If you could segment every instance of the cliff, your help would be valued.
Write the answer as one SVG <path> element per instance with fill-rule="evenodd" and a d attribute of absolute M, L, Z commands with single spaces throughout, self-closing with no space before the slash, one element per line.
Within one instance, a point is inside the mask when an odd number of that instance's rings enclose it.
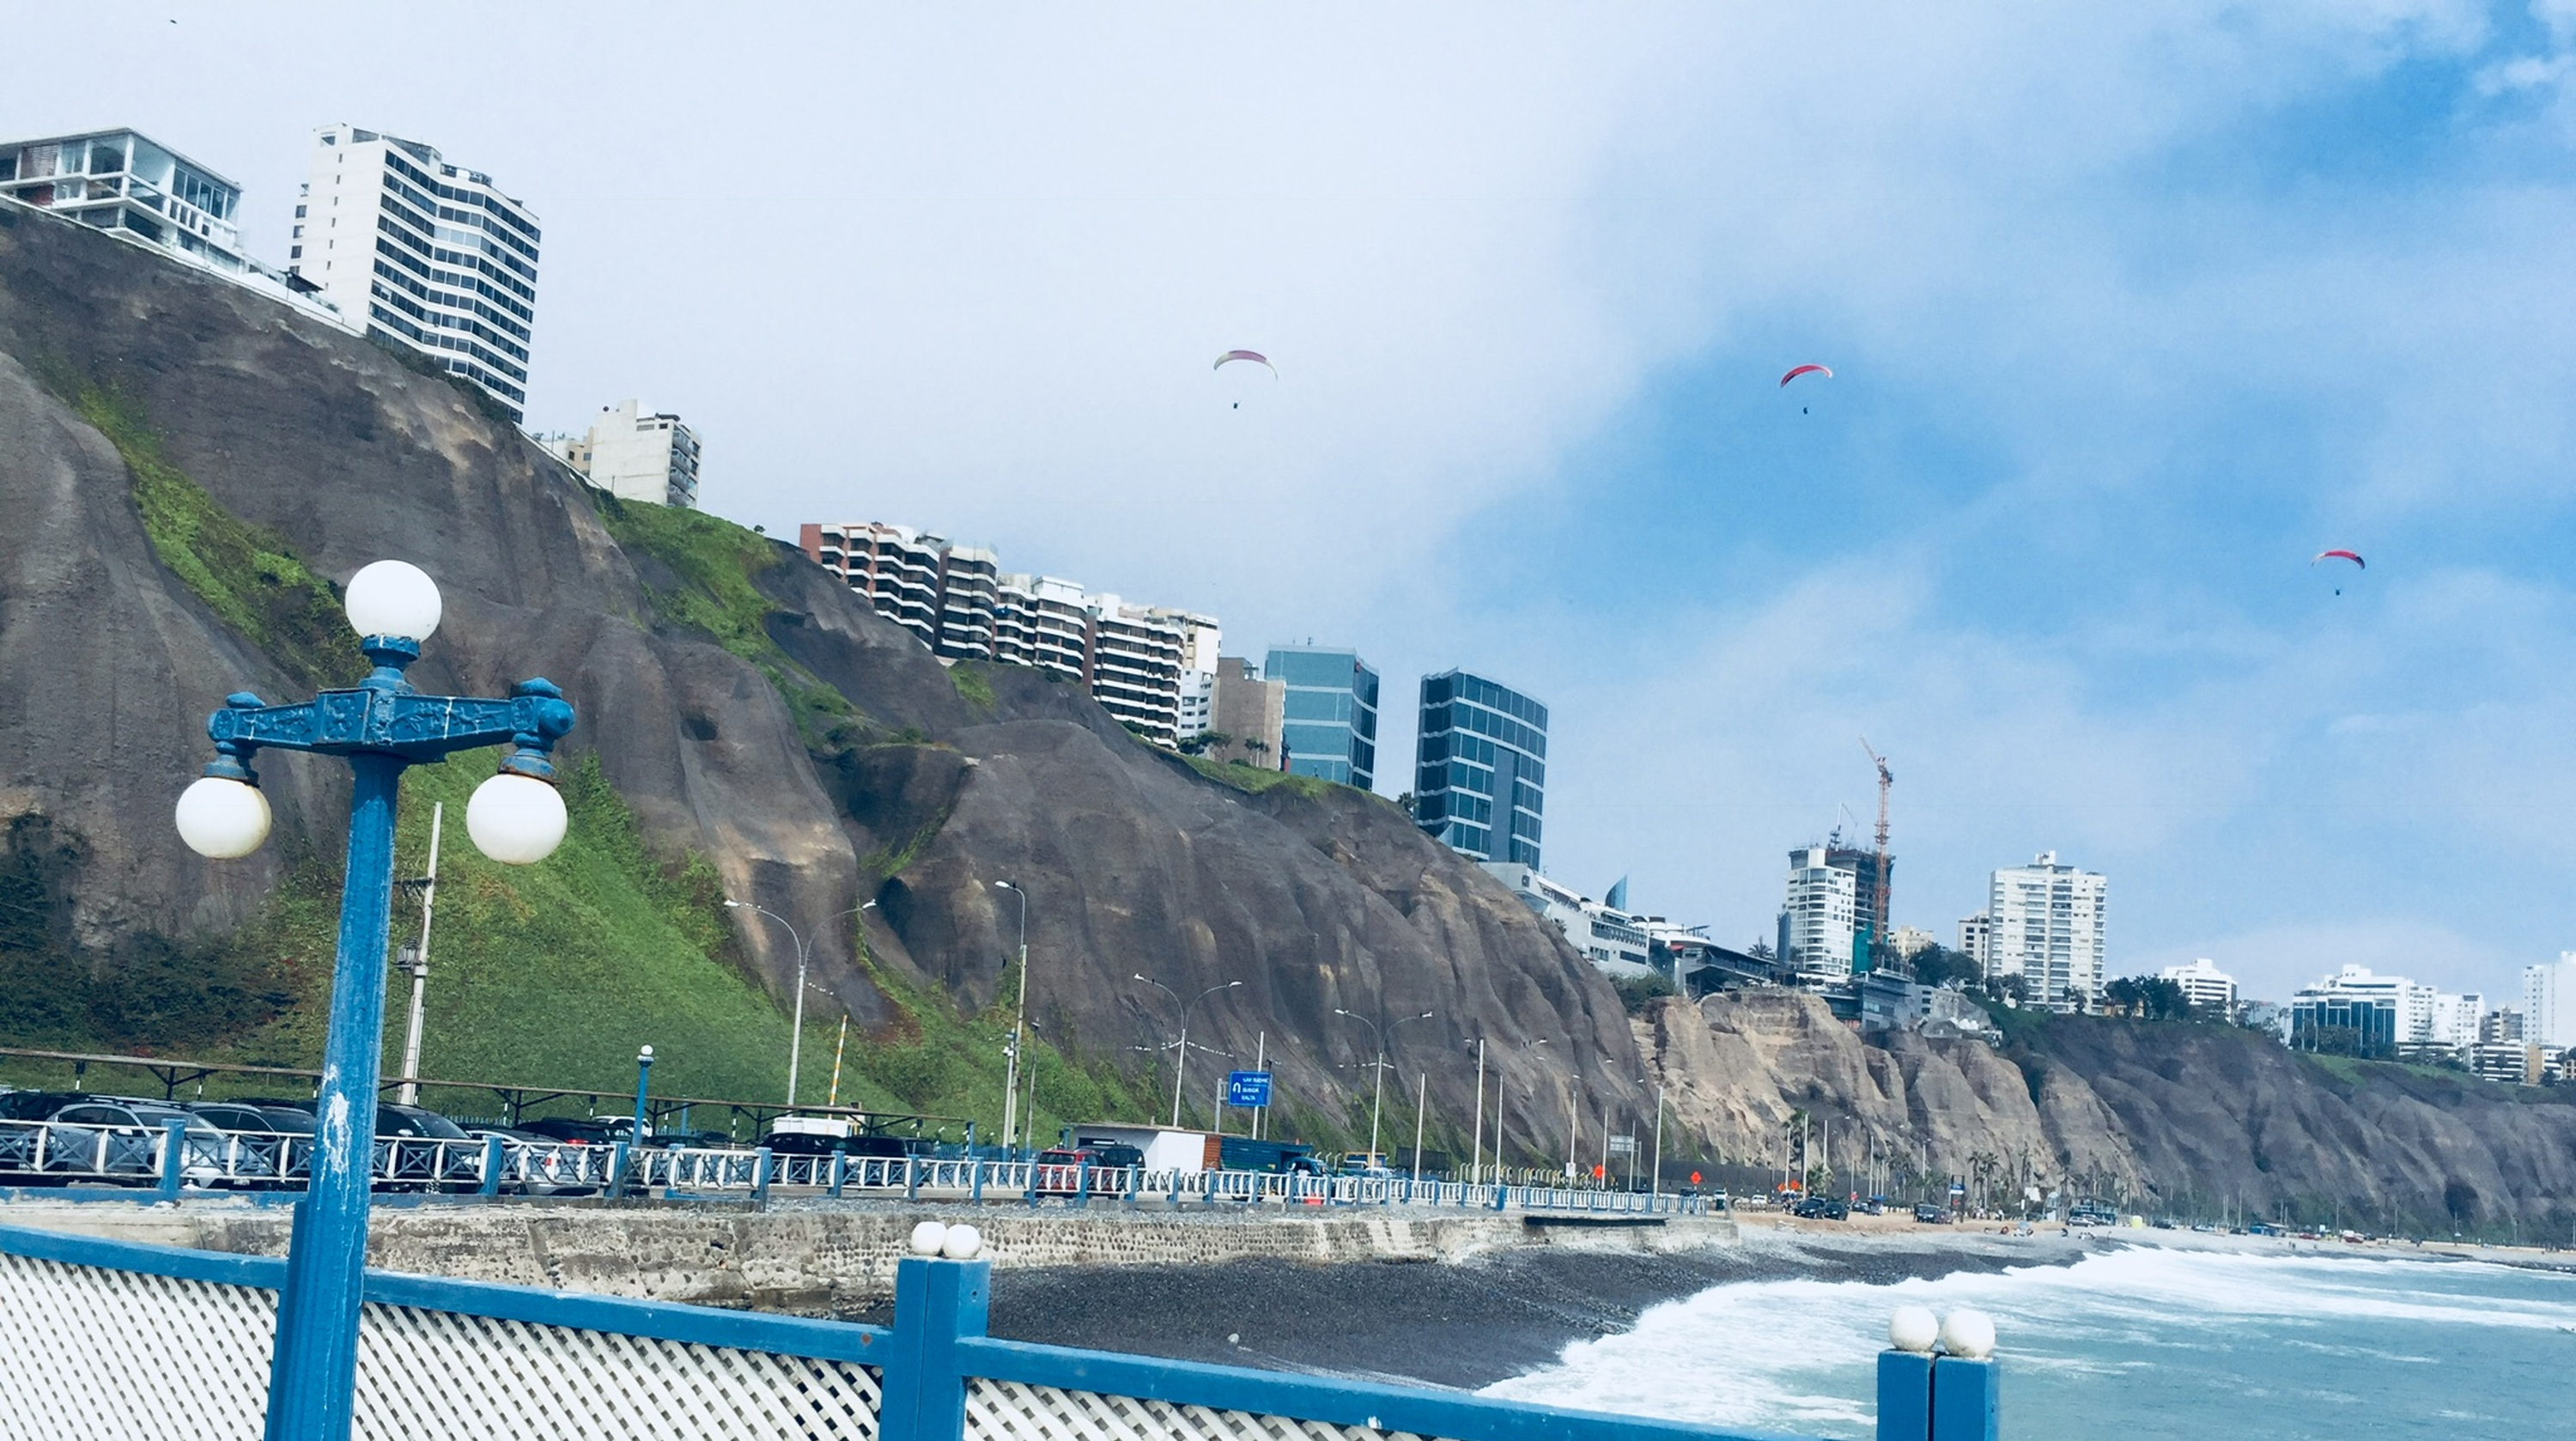
<path fill-rule="evenodd" d="M 203 718 L 235 689 L 281 698 L 363 673 L 336 613 L 335 584 L 376 557 L 413 559 L 441 582 L 447 617 L 412 677 L 424 690 L 492 694 L 539 673 L 561 684 L 581 714 L 569 757 L 599 779 L 576 820 L 636 838 L 513 876 L 450 844 L 434 964 L 471 982 L 437 989 L 429 1070 L 617 1087 L 637 1041 L 680 1026 L 700 1044 L 659 1047 L 676 1088 L 737 1084 L 753 1065 L 711 1059 L 754 1029 L 770 1057 L 797 962 L 785 929 L 715 905 L 726 894 L 777 910 L 812 942 L 819 1019 L 859 1024 L 861 1095 L 997 1114 L 995 1003 L 1019 935 L 1010 879 L 1026 889 L 1031 1006 L 1050 1049 L 1041 1107 L 1052 1119 L 1137 1103 L 1168 1085 L 1172 1008 L 1134 972 L 1187 994 L 1239 979 L 1191 1015 L 1191 1109 L 1203 1114 L 1218 1071 L 1267 1048 L 1297 1122 L 1349 1132 L 1375 1056 L 1367 1030 L 1333 1013 L 1436 1016 L 1395 1033 L 1396 1093 L 1428 1071 L 1436 1121 L 1473 1110 L 1467 1038 L 1492 1037 L 1518 1107 L 1636 1106 L 1640 1063 L 1616 994 L 1508 892 L 1376 798 L 1343 788 L 1200 770 L 1133 740 L 1078 690 L 1011 667 L 945 667 L 799 554 L 709 517 L 606 502 L 424 365 L 59 218 L 0 208 L 0 604 L 0 820 L 12 824 L 4 884 L 28 899 L 0 939 L 3 1040 L 184 1047 L 308 1063 L 322 933 L 346 785 L 331 763 L 274 755 L 262 766 L 278 837 L 249 862 L 205 863 L 172 834 L 170 802 L 207 759 Z M 488 758 L 438 768 L 407 794 L 406 845 L 419 845 L 421 799 L 461 797 Z M 889 514 L 936 512 L 935 495 L 867 498 Z M 710 972 L 731 969 L 767 995 L 749 1010 Z M 808 1037 L 805 1094 L 817 1095 L 828 1029 Z M 862 951 L 844 915 L 870 899 Z"/>
<path fill-rule="evenodd" d="M 1866 1043 L 1811 995 L 1756 990 L 1699 1002 L 1660 1001 L 1636 1022 L 1640 1044 L 1667 1088 L 1676 1119 L 1727 1157 L 1777 1169 L 1782 1133 L 1796 1112 L 1834 1127 L 1833 1162 L 1847 1176 L 1872 1152 L 1919 1176 L 1983 1177 L 1997 1194 L 2017 1195 L 2025 1177 L 2183 1214 L 2242 1213 L 2430 1233 L 2460 1230 L 2566 1237 L 2576 1218 L 2576 1099 L 2564 1091 L 2504 1087 L 2457 1072 L 2295 1055 L 2264 1036 L 2233 1027 L 2060 1016 L 2016 1016 L 2005 1048 L 1901 1034 Z"/>

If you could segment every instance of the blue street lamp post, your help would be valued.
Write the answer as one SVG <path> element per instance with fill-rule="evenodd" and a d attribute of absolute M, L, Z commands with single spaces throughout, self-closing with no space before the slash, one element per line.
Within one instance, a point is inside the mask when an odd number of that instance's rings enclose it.
<path fill-rule="evenodd" d="M 549 681 L 525 680 L 509 699 L 426 696 L 412 690 L 403 675 L 441 619 L 442 602 L 430 578 L 407 562 L 381 561 L 360 570 L 347 587 L 344 606 L 374 670 L 354 688 L 322 692 L 309 702 L 271 706 L 249 693 L 233 693 L 207 723 L 217 757 L 179 799 L 175 823 L 190 848 L 212 859 L 240 858 L 256 850 L 269 831 L 270 813 L 250 763 L 261 748 L 345 757 L 354 775 L 340 923 L 308 1189 L 295 1211 L 277 1320 L 265 1436 L 271 1441 L 345 1441 L 350 1436 L 377 1106 L 399 777 L 406 768 L 474 748 L 509 746 L 497 774 L 478 787 L 468 807 L 468 830 L 478 848 L 497 862 L 527 865 L 550 855 L 566 831 L 566 811 L 552 783 L 550 750 L 574 726 L 574 710 Z"/>

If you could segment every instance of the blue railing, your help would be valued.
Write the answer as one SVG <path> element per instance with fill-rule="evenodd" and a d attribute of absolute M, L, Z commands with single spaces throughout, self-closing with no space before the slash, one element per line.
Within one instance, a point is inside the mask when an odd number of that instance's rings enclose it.
<path fill-rule="evenodd" d="M 1184 1441 L 1250 1441 L 1277 1433 L 1281 1419 L 1338 1428 L 1345 1441 L 1378 1441 L 1399 1433 L 1458 1441 L 1740 1441 L 1740 1434 L 1686 1423 L 1576 1411 L 1450 1392 L 1259 1371 L 1001 1340 L 986 1335 L 991 1261 L 913 1256 L 898 1262 L 891 1328 L 370 1271 L 364 1275 L 363 1354 L 354 1409 L 360 1434 L 779 1436 L 917 1441 Z M 267 1350 L 285 1262 L 0 1226 L 0 1435 L 252 1437 L 267 1411 Z M 1879 1364 L 1877 1441 L 1997 1441 L 1994 1362 L 1888 1351 Z M 80 1413 L 81 1398 L 106 1398 L 107 1413 Z"/>
<path fill-rule="evenodd" d="M 372 1171 L 377 1190 L 542 1196 L 590 1192 L 657 1194 L 671 1199 L 766 1198 L 775 1191 L 837 1197 L 856 1194 L 980 1202 L 1065 1202 L 1081 1208 L 1096 1200 L 1254 1206 L 1404 1206 L 1629 1216 L 1705 1215 L 1717 1209 L 1709 1198 L 1570 1187 L 1421 1180 L 1398 1176 L 1310 1176 L 1248 1171 L 1181 1171 L 1008 1160 L 784 1154 L 761 1148 L 663 1148 L 520 1141 L 490 1136 L 470 1139 L 378 1138 Z M 218 1132 L 172 1120 L 162 1129 L 0 1120 L 0 1191 L 91 1181 L 153 1191 L 172 1200 L 184 1190 L 290 1194 L 302 1191 L 310 1169 L 311 1137 Z M 96 1200 L 96 1193 L 55 1191 L 57 1195 Z"/>

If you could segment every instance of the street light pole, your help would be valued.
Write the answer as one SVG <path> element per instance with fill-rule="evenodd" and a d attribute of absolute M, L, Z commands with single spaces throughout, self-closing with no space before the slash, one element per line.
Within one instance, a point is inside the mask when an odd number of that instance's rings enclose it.
<path fill-rule="evenodd" d="M 1378 1054 L 1374 1066 L 1376 1077 L 1373 1093 L 1371 1142 L 1369 1153 L 1372 1165 L 1381 1164 L 1379 1146 L 1384 1077 L 1388 1066 L 1387 1037 L 1399 1026 L 1407 1022 L 1432 1018 L 1433 1012 L 1428 1011 L 1412 1016 L 1403 1017 L 1389 1024 L 1382 1033 L 1376 1023 L 1367 1017 L 1343 1008 L 1335 1008 L 1335 1014 L 1359 1021 L 1370 1028 Z"/>
<path fill-rule="evenodd" d="M 652 1045 L 640 1045 L 637 1058 L 638 1080 L 630 1146 L 638 1151 L 642 1147 L 646 1133 L 649 1089 L 649 1072 L 654 1058 Z"/>
<path fill-rule="evenodd" d="M 1005 1113 L 1003 1119 L 1002 1138 L 1006 1158 L 1011 1152 L 1017 1119 L 1018 1077 L 1026 1033 L 1026 1004 L 1028 991 L 1027 892 L 1010 880 L 995 882 L 997 888 L 1011 891 L 1019 900 L 1018 992 L 1011 1043 L 1006 1053 Z"/>
<path fill-rule="evenodd" d="M 404 769 L 468 750 L 508 745 L 498 773 L 477 787 L 467 811 L 468 834 L 486 855 L 505 864 L 531 864 L 553 853 L 568 825 L 548 754 L 576 720 L 558 687 L 540 679 L 521 682 L 510 699 L 427 696 L 413 690 L 404 675 L 441 619 L 442 601 L 430 577 L 403 561 L 379 561 L 358 571 L 344 591 L 344 606 L 373 671 L 354 687 L 323 692 L 309 702 L 272 706 L 247 692 L 232 693 L 206 726 L 218 757 L 178 800 L 174 819 L 185 843 L 209 859 L 238 859 L 258 849 L 272 819 L 250 763 L 261 748 L 343 756 L 354 772 L 341 910 L 308 1189 L 296 1210 L 277 1314 L 265 1434 L 269 1441 L 347 1441 L 351 1429 L 381 1051 L 399 780 Z"/>
<path fill-rule="evenodd" d="M 1200 1001 L 1219 992 L 1241 986 L 1243 982 L 1236 980 L 1210 987 L 1185 1002 L 1167 985 L 1139 973 L 1133 976 L 1133 980 L 1153 986 L 1172 998 L 1179 1009 L 1180 1028 L 1176 1048 L 1175 1073 L 1171 1126 L 1178 1127 L 1188 1047 L 1188 1019 L 1190 1010 Z"/>
<path fill-rule="evenodd" d="M 418 941 L 411 951 L 411 991 L 399 1102 L 405 1105 L 417 1105 L 425 1015 L 425 984 L 443 816 L 443 802 L 434 802 L 427 869 L 421 884 L 421 923 Z"/>
<path fill-rule="evenodd" d="M 1481 1179 L 1483 1138 L 1482 1125 L 1484 1102 L 1483 1082 L 1485 1078 L 1485 1040 L 1480 1036 L 1477 1041 L 1477 1074 L 1474 1119 L 1472 1125 L 1471 1160 L 1469 1184 L 1478 1184 Z"/>
<path fill-rule="evenodd" d="M 795 1105 L 801 1056 L 801 1039 L 809 959 L 806 937 L 785 917 L 758 905 L 727 898 L 723 904 L 728 908 L 747 909 L 776 922 L 787 929 L 797 948 L 796 980 L 791 1023 L 791 1041 L 785 1104 L 791 1108 Z"/>

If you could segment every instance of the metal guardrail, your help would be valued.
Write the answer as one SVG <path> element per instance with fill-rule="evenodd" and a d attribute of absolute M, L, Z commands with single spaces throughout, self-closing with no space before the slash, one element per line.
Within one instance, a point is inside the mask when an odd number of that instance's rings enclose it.
<path fill-rule="evenodd" d="M 1095 1200 L 1255 1206 L 1392 1206 L 1649 1216 L 1710 1214 L 1715 1206 L 1704 1197 L 1371 1176 L 1310 1176 L 1244 1171 L 1184 1171 L 994 1160 L 784 1154 L 758 1148 L 630 1148 L 627 1144 L 534 1143 L 493 1136 L 461 1140 L 385 1137 L 375 1142 L 374 1181 L 379 1190 L 514 1196 L 657 1193 L 673 1199 L 864 1194 L 977 1202 L 1060 1201 L 1080 1208 Z M 220 1131 L 173 1122 L 160 1129 L 51 1122 L 0 1121 L 0 1188 L 60 1187 L 75 1182 L 149 1188 L 171 1198 L 184 1191 L 292 1192 L 302 1189 L 310 1164 L 312 1137 Z"/>
<path fill-rule="evenodd" d="M 556 1435 L 876 1441 L 1388 1441 L 1745 1441 L 1739 1434 L 1681 1422 L 1579 1411 L 1442 1391 L 1007 1341 L 986 1335 L 991 1261 L 914 1256 L 897 1263 L 893 1325 L 881 1327 L 372 1271 L 364 1273 L 353 1434 L 467 1441 L 495 1436 Z M 251 1441 L 273 1409 L 269 1369 L 283 1261 L 0 1227 L 0 1435 L 111 1441 L 146 1435 Z M 1890 1350 L 1878 1358 L 1876 1441 L 1998 1441 L 1997 1366 L 1993 1360 Z M 315 1405 L 314 1397 L 284 1397 L 274 1406 Z"/>

